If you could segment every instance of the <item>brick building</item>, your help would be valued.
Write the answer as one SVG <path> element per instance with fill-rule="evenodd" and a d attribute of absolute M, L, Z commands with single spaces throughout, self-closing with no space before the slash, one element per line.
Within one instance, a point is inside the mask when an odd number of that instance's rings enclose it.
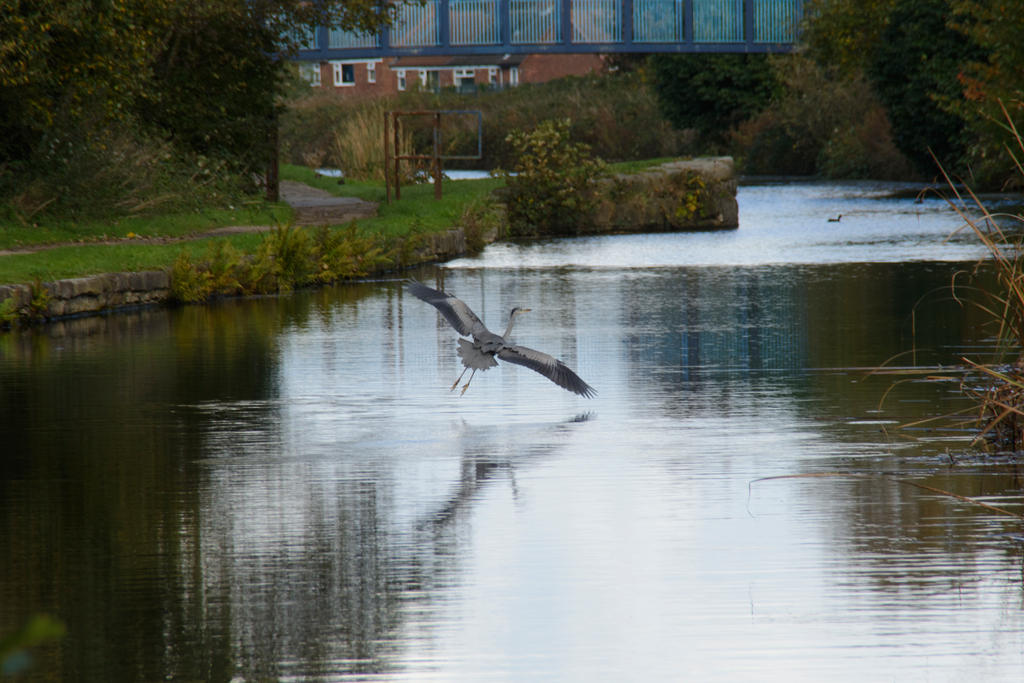
<path fill-rule="evenodd" d="M 312 86 L 331 90 L 343 96 L 368 97 L 392 94 L 416 87 L 435 90 L 446 88 L 469 90 L 483 87 L 496 88 L 512 87 L 524 83 L 539 83 L 569 75 L 582 75 L 601 70 L 604 66 L 604 56 L 594 53 L 582 54 L 524 54 L 443 56 L 433 55 L 331 60 L 323 62 L 300 61 L 300 72 Z"/>

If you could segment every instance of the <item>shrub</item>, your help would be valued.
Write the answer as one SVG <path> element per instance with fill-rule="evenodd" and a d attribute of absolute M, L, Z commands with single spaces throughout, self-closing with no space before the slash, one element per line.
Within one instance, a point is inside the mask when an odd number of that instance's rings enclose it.
<path fill-rule="evenodd" d="M 693 128 L 705 136 L 722 139 L 734 125 L 755 115 L 768 105 L 778 88 L 776 78 L 767 55 L 700 54 L 674 55 L 653 55 L 650 59 L 655 91 L 666 117 L 679 129 Z"/>
<path fill-rule="evenodd" d="M 171 273 L 171 300 L 181 303 L 198 303 L 216 296 L 287 292 L 299 287 L 365 276 L 378 269 L 396 265 L 397 245 L 378 235 L 362 234 L 353 222 L 347 228 L 335 229 L 324 226 L 314 232 L 291 226 L 279 226 L 267 234 L 252 255 L 233 247 L 226 239 L 211 242 L 203 259 L 194 259 L 188 251 L 182 251 L 173 265 Z"/>
<path fill-rule="evenodd" d="M 517 154 L 517 160 L 510 171 L 499 170 L 495 174 L 504 179 L 508 188 L 507 205 L 510 228 L 513 235 L 559 234 L 573 231 L 590 217 L 596 205 L 596 181 L 608 173 L 604 162 L 592 156 L 588 145 L 570 142 L 568 119 L 545 121 L 529 133 L 515 130 L 505 139 Z"/>
<path fill-rule="evenodd" d="M 11 216 L 27 224 L 37 216 L 51 216 L 79 219 L 141 215 L 169 209 L 189 209 L 212 205 L 223 205 L 241 195 L 242 186 L 237 177 L 225 173 L 224 163 L 216 159 L 192 156 L 176 151 L 168 144 L 138 134 L 128 126 L 119 129 L 111 129 L 98 136 L 95 131 L 81 131 L 70 134 L 54 133 L 46 138 L 38 155 L 39 163 L 30 168 L 0 167 L 0 194 Z"/>
<path fill-rule="evenodd" d="M 768 109 L 736 128 L 731 137 L 732 146 L 743 159 L 744 172 L 756 174 L 819 174 L 835 178 L 866 178 L 885 179 L 906 178 L 914 173 L 909 163 L 895 147 L 889 122 L 884 109 L 865 78 L 855 73 L 842 73 L 823 67 L 808 59 L 797 56 L 773 62 L 784 88 Z"/>

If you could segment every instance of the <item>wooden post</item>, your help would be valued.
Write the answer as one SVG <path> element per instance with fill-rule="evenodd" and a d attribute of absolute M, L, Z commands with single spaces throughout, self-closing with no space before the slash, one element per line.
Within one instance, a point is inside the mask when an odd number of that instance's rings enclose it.
<path fill-rule="evenodd" d="M 389 163 L 390 161 L 388 145 L 388 128 L 390 112 L 384 111 L 383 143 L 383 170 L 385 182 L 386 196 L 386 203 L 390 204 L 391 198 Z"/>
<path fill-rule="evenodd" d="M 393 112 L 392 124 L 394 139 L 394 171 L 395 193 L 396 201 L 400 200 L 400 170 L 399 166 L 400 146 L 399 117 L 397 112 Z"/>
<path fill-rule="evenodd" d="M 434 131 L 432 167 L 434 178 L 434 195 L 436 201 L 442 199 L 442 178 L 440 154 L 440 137 L 441 115 L 440 111 L 434 114 Z"/>

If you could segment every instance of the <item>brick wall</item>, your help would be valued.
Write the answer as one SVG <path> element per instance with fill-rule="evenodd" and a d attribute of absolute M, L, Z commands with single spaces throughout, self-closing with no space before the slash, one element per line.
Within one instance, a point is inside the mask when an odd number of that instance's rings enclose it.
<path fill-rule="evenodd" d="M 519 65 L 446 65 L 444 57 L 425 60 L 423 65 L 408 65 L 403 67 L 406 73 L 406 89 L 411 89 L 421 82 L 420 70 L 436 74 L 438 87 L 447 88 L 455 86 L 457 75 L 467 80 L 471 77 L 478 86 L 494 83 L 499 86 L 507 86 L 513 83 L 512 69 L 518 70 L 518 84 L 542 82 L 571 75 L 582 75 L 603 69 L 605 60 L 601 55 L 591 54 L 549 55 L 527 55 Z M 399 75 L 395 57 L 382 59 L 334 62 L 323 62 L 316 66 L 308 64 L 305 69 L 319 68 L 320 87 L 346 97 L 370 97 L 397 93 L 399 89 Z M 492 69 L 496 70 L 492 81 Z"/>
<path fill-rule="evenodd" d="M 538 54 L 531 54 L 526 57 L 520 67 L 520 83 L 539 83 L 568 76 L 583 75 L 593 72 L 602 70 L 604 66 L 604 57 L 598 54 L 568 54 L 560 55 Z"/>

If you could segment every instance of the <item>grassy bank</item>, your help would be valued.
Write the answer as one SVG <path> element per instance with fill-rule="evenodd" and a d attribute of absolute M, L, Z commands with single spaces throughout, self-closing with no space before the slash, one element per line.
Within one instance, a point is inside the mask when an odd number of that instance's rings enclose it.
<path fill-rule="evenodd" d="M 56 221 L 38 225 L 0 224 L 0 250 L 49 247 L 40 251 L 0 254 L 0 284 L 44 282 L 93 274 L 171 268 L 183 254 L 194 262 L 203 261 L 213 242 L 224 243 L 242 254 L 256 254 L 267 237 L 267 233 L 251 232 L 202 238 L 201 233 L 226 226 L 286 226 L 291 222 L 292 210 L 287 205 L 255 202 L 247 207 L 186 214 L 172 214 L 141 218 L 84 222 Z M 353 196 L 380 203 L 379 216 L 359 221 L 356 231 L 359 236 L 375 235 L 385 240 L 442 231 L 459 224 L 468 208 L 486 197 L 501 181 L 490 179 L 445 182 L 443 200 L 434 201 L 432 185 L 404 186 L 402 201 L 386 204 L 383 184 L 370 182 L 339 185 L 336 180 L 315 175 L 311 169 L 286 165 L 282 170 L 282 178 L 306 183 L 340 196 Z"/>
<path fill-rule="evenodd" d="M 337 226 L 294 227 L 292 209 L 284 204 L 253 203 L 245 208 L 191 215 L 171 214 L 142 219 L 0 226 L 8 251 L 0 251 L 0 284 L 29 285 L 4 291 L 0 307 L 0 325 L 65 313 L 68 302 L 81 296 L 47 283 L 99 274 L 162 270 L 169 276 L 153 286 L 163 289 L 158 301 L 201 302 L 216 297 L 286 292 L 299 287 L 316 286 L 396 270 L 446 256 L 476 251 L 496 236 L 511 235 L 506 207 L 493 196 L 507 181 L 498 177 L 444 182 L 442 199 L 435 199 L 432 184 L 404 185 L 401 201 L 385 202 L 385 187 L 377 181 L 349 181 L 341 185 L 336 179 L 319 176 L 307 167 L 283 166 L 282 179 L 304 183 L 337 195 L 378 202 L 379 215 Z M 99 297 L 77 311 L 89 311 L 120 304 L 103 292 L 123 292 L 124 279 L 101 278 L 75 284 Z M 635 171 L 658 161 L 612 165 L 612 171 Z M 539 202 L 543 187 L 528 183 L 525 192 Z M 554 179 L 576 167 L 549 169 Z M 241 222 L 238 229 L 208 231 Z"/>

